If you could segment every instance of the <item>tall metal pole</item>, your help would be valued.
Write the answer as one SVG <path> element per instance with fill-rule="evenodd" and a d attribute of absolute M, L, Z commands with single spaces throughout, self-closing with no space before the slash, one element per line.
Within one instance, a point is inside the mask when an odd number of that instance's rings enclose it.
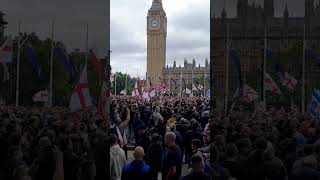
<path fill-rule="evenodd" d="M 267 51 L 267 27 L 265 24 L 264 40 L 264 52 L 263 67 L 263 101 L 264 111 L 266 108 L 266 89 L 265 85 L 266 73 L 266 67 Z"/>
<path fill-rule="evenodd" d="M 89 27 L 87 23 L 86 28 L 86 43 L 85 41 L 86 45 L 85 49 L 86 47 L 85 57 L 85 61 L 87 65 L 88 57 L 88 49 L 89 35 Z"/>
<path fill-rule="evenodd" d="M 170 72 L 169 83 L 169 97 L 171 94 L 171 84 L 172 72 Z"/>
<path fill-rule="evenodd" d="M 227 43 L 226 50 L 226 57 L 225 78 L 226 78 L 225 81 L 225 101 L 224 99 L 225 105 L 224 105 L 225 107 L 225 112 L 229 111 L 228 110 L 228 104 L 229 88 L 229 50 L 231 43 L 230 45 L 229 36 L 229 23 L 227 26 L 227 41 L 226 45 Z"/>
<path fill-rule="evenodd" d="M 114 89 L 114 94 L 116 97 L 117 93 L 117 87 L 116 89 L 117 83 L 116 84 L 117 78 L 117 70 L 114 75 L 114 80 L 115 84 Z"/>
<path fill-rule="evenodd" d="M 128 80 L 127 67 L 126 69 L 126 75 L 125 82 L 126 80 L 125 85 L 125 90 L 126 94 L 124 95 L 127 95 L 127 84 Z"/>
<path fill-rule="evenodd" d="M 180 81 L 180 96 L 182 96 L 182 68 L 180 67 L 181 68 Z"/>
<path fill-rule="evenodd" d="M 203 97 L 205 97 L 206 93 L 205 95 L 205 90 L 206 76 L 206 71 L 204 75 L 203 86 Z"/>
<path fill-rule="evenodd" d="M 52 107 L 52 103 L 53 91 L 53 57 L 54 41 L 54 21 L 52 21 L 51 28 L 51 42 L 52 40 L 51 47 L 51 51 L 50 66 L 50 80 L 49 101 L 49 107 Z"/>
<path fill-rule="evenodd" d="M 19 78 L 20 74 L 20 49 L 21 43 L 20 45 L 21 38 L 20 40 L 21 26 L 21 21 L 19 21 L 18 28 L 18 45 L 17 60 L 17 73 L 16 88 L 16 101 L 15 103 L 16 107 L 19 106 L 19 84 L 20 76 Z"/>
<path fill-rule="evenodd" d="M 193 83 L 194 79 L 193 81 L 194 77 L 193 66 L 192 68 L 192 80 L 191 91 L 192 93 L 191 93 L 193 97 L 194 92 L 193 94 L 193 88 L 194 81 Z"/>
<path fill-rule="evenodd" d="M 305 57 L 306 41 L 306 28 L 304 24 L 304 28 L 303 43 L 303 55 L 302 70 L 302 94 L 301 99 L 302 97 L 301 105 L 302 113 L 306 112 L 305 111 Z"/>

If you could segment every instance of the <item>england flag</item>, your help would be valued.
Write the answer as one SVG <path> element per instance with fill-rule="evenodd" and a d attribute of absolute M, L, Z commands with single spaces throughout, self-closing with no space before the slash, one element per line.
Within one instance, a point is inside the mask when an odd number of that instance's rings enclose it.
<path fill-rule="evenodd" d="M 266 90 L 269 91 L 270 91 L 274 94 L 281 94 L 281 92 L 277 85 L 276 84 L 268 73 L 266 73 L 265 82 L 264 80 Z"/>
<path fill-rule="evenodd" d="M 138 84 L 136 81 L 135 86 L 132 92 L 132 97 L 139 96 L 140 95 L 139 92 L 138 88 Z"/>
<path fill-rule="evenodd" d="M 258 93 L 251 87 L 245 84 L 243 88 L 243 97 L 246 102 L 250 103 L 258 98 Z"/>
<path fill-rule="evenodd" d="M 79 110 L 92 106 L 92 102 L 91 99 L 88 85 L 87 72 L 87 66 L 86 63 L 82 71 L 79 82 L 76 86 L 74 92 L 71 97 L 70 102 L 69 109 L 70 107 L 71 111 L 75 111 Z"/>

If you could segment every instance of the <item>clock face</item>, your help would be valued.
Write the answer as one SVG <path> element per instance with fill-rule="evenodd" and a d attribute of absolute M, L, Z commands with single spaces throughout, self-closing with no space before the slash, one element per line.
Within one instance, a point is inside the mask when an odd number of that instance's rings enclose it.
<path fill-rule="evenodd" d="M 156 19 L 152 19 L 151 22 L 151 27 L 154 28 L 158 28 L 159 24 L 159 21 Z"/>

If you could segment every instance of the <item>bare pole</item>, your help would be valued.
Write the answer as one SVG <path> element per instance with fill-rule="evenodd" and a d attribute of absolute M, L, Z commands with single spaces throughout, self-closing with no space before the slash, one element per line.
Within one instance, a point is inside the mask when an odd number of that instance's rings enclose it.
<path fill-rule="evenodd" d="M 266 89 L 265 85 L 266 73 L 266 67 L 267 51 L 267 28 L 265 24 L 264 42 L 264 52 L 263 67 L 263 102 L 264 110 L 266 110 Z"/>
<path fill-rule="evenodd" d="M 19 106 L 19 88 L 20 72 L 20 49 L 21 43 L 20 45 L 21 38 L 20 40 L 21 36 L 20 38 L 21 28 L 21 21 L 19 21 L 18 26 L 18 45 L 17 60 L 17 73 L 16 88 L 16 101 L 15 103 L 16 107 Z"/>
<path fill-rule="evenodd" d="M 51 28 L 51 42 L 52 40 L 51 47 L 51 51 L 50 66 L 50 80 L 49 101 L 49 107 L 52 107 L 52 103 L 53 91 L 53 57 L 54 41 L 54 21 L 52 21 Z"/>
<path fill-rule="evenodd" d="M 302 97 L 301 104 L 302 113 L 306 112 L 305 111 L 305 57 L 306 41 L 306 28 L 304 24 L 304 28 L 303 43 L 303 55 L 302 70 L 302 94 L 301 99 Z"/>
<path fill-rule="evenodd" d="M 225 101 L 224 99 L 225 105 L 224 105 L 225 107 L 225 112 L 229 111 L 228 110 L 228 104 L 229 88 L 229 51 L 231 43 L 230 44 L 229 35 L 229 23 L 227 26 L 227 41 L 226 45 L 227 43 L 226 50 L 226 65 L 225 69 L 226 67 L 225 76 Z"/>
<path fill-rule="evenodd" d="M 89 26 L 87 23 L 86 28 L 86 43 L 85 41 L 86 48 L 85 46 L 86 50 L 85 55 L 85 61 L 87 65 L 88 57 L 88 50 L 89 36 Z"/>

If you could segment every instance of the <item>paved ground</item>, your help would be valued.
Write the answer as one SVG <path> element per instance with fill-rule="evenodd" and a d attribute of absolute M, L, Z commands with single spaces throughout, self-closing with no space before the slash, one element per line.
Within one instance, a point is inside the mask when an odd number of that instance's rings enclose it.
<path fill-rule="evenodd" d="M 130 151 L 132 150 L 128 151 L 128 161 L 130 162 L 134 160 L 133 153 L 135 151 Z M 188 167 L 187 169 L 188 165 L 187 164 L 183 164 L 182 171 L 182 176 L 185 176 L 187 173 Z M 161 174 L 160 174 L 158 179 L 160 180 L 161 178 Z"/>

